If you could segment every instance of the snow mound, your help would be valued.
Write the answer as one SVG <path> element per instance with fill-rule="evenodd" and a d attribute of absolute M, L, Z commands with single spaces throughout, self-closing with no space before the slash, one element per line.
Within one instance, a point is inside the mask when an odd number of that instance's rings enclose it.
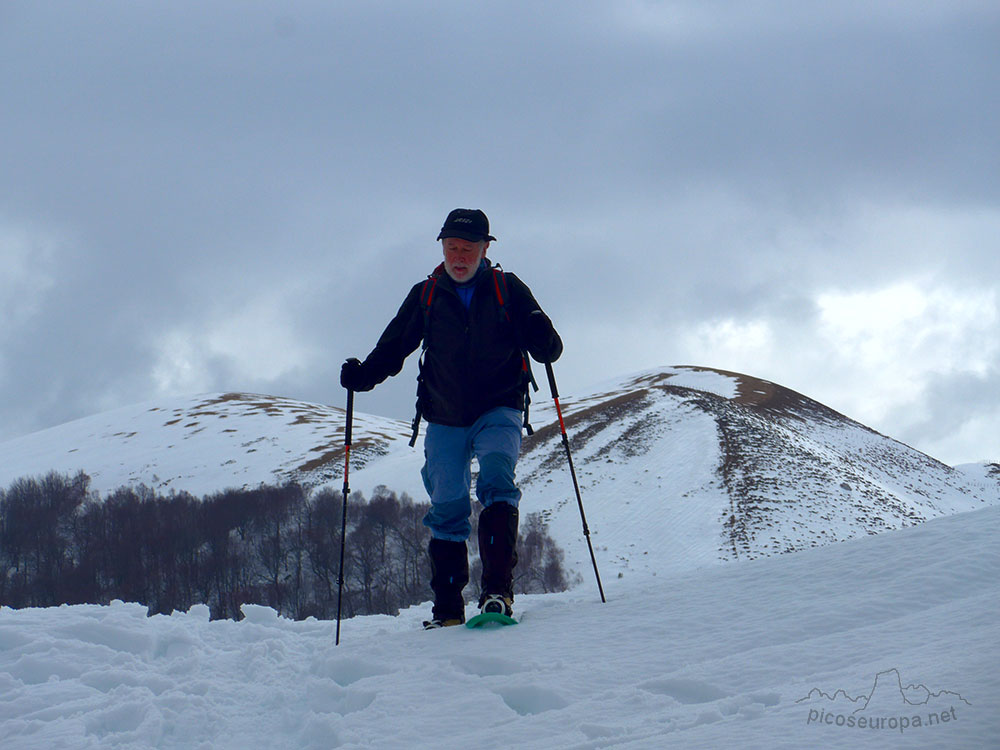
<path fill-rule="evenodd" d="M 393 616 L 360 617 L 343 623 L 341 646 L 334 648 L 334 622 L 292 622 L 263 607 L 244 607 L 244 621 L 209 621 L 206 607 L 147 619 L 144 606 L 122 603 L 13 611 L 0 607 L 0 739 L 5 747 L 34 750 L 54 748 L 354 748 L 471 747 L 575 748 L 744 747 L 797 748 L 917 747 L 980 748 L 994 746 L 998 726 L 993 704 L 1000 693 L 1000 674 L 995 668 L 1000 632 L 1000 506 L 934 520 L 917 527 L 803 552 L 680 574 L 666 569 L 657 578 L 609 579 L 607 605 L 588 587 L 561 594 L 519 597 L 517 606 L 525 614 L 519 626 L 496 630 L 419 630 L 427 605 Z"/>

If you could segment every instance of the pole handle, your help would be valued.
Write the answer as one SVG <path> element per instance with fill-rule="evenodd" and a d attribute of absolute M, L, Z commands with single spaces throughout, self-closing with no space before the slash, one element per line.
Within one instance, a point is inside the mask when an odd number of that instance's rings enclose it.
<path fill-rule="evenodd" d="M 558 399 L 559 396 L 556 384 L 553 368 L 551 363 L 547 362 L 545 366 L 551 394 L 553 399 Z"/>
<path fill-rule="evenodd" d="M 354 404 L 354 391 L 349 389 L 348 388 L 347 395 L 346 422 L 345 435 L 345 446 L 350 447 L 352 443 L 353 410 Z"/>

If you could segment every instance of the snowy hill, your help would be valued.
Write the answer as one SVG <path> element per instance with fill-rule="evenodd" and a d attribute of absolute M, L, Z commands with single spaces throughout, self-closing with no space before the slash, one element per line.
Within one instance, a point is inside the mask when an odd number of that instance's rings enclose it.
<path fill-rule="evenodd" d="M 245 620 L 209 622 L 207 607 L 147 619 L 145 607 L 131 604 L 0 611 L 0 743 L 19 750 L 84 747 L 316 750 L 331 748 L 614 748 L 623 750 L 749 748 L 942 748 L 972 750 L 994 747 L 1000 734 L 998 650 L 1000 621 L 1000 506 L 929 521 L 921 526 L 791 554 L 687 571 L 607 580 L 608 604 L 587 589 L 518 598 L 522 624 L 499 631 L 418 630 L 425 606 L 398 615 L 349 619 L 335 648 L 333 622 L 284 620 L 265 607 L 245 606 Z"/>
<path fill-rule="evenodd" d="M 171 489 L 202 495 L 229 487 L 249 487 L 292 480 L 313 484 L 343 476 L 344 409 L 257 394 L 228 393 L 176 398 L 130 406 L 75 421 L 0 444 L 0 484 L 22 476 L 40 475 L 52 469 L 64 472 L 86 471 L 96 491 L 107 492 L 126 484 L 143 484 L 167 493 Z M 405 446 L 410 428 L 401 422 L 355 412 L 352 472 L 362 469 L 372 458 L 389 454 L 391 448 Z"/>
<path fill-rule="evenodd" d="M 563 400 L 567 426 L 594 537 L 621 566 L 657 570 L 665 557 L 695 566 L 708 562 L 766 556 L 877 533 L 1000 502 L 1000 470 L 973 466 L 958 470 L 876 432 L 790 389 L 745 375 L 693 367 L 675 367 L 627 377 L 580 398 Z M 538 430 L 518 466 L 527 497 L 543 498 L 557 539 L 565 539 L 580 523 L 571 492 L 566 493 L 565 460 L 555 424 Z"/>
<path fill-rule="evenodd" d="M 994 465 L 953 469 L 790 390 L 746 375 L 692 367 L 674 367 L 628 376 L 579 396 L 563 395 L 563 409 L 599 564 L 608 574 L 698 567 L 726 560 L 762 557 L 886 531 L 1000 502 L 1000 476 Z M 255 394 L 229 393 L 143 404 L 91 417 L 0 444 L 0 484 L 55 469 L 64 472 L 87 471 L 98 491 L 106 492 L 126 483 L 144 483 L 161 491 L 184 490 L 200 495 L 228 487 L 295 480 L 308 485 L 342 483 L 344 412 L 338 408 Z M 571 567 L 583 571 L 589 564 L 553 404 L 540 391 L 531 412 L 536 434 L 526 439 L 518 475 L 524 491 L 523 510 L 543 512 Z M 423 500 L 419 476 L 423 449 L 409 447 L 410 424 L 356 412 L 351 471 L 351 487 L 369 494 L 379 483 Z M 357 409 L 363 409 L 364 394 L 357 395 Z"/>

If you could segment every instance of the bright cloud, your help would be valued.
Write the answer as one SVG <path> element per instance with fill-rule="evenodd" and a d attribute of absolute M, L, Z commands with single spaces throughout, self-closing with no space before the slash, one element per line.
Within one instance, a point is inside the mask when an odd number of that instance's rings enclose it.
<path fill-rule="evenodd" d="M 830 371 L 826 393 L 810 393 L 821 400 L 827 394 L 832 405 L 867 424 L 904 439 L 927 432 L 936 417 L 942 379 L 984 383 L 995 371 L 1000 351 L 1000 338 L 997 334 L 1000 312 L 996 291 L 933 286 L 928 282 L 903 281 L 878 289 L 856 292 L 827 291 L 815 300 L 819 312 L 818 337 L 829 351 Z M 960 423 L 954 434 L 945 439 L 925 437 L 922 448 L 944 461 L 969 460 L 970 446 L 978 446 L 983 457 L 996 447 L 994 430 L 984 430 L 981 417 L 958 417 L 962 409 L 974 415 L 976 406 L 962 407 L 962 394 L 952 393 L 949 397 Z"/>
<path fill-rule="evenodd" d="M 55 283 L 54 257 L 57 242 L 50 234 L 31 231 L 23 228 L 6 226 L 0 223 L 0 310 L 0 334 L 9 333 L 13 327 L 31 316 L 38 308 L 44 296 Z"/>
<path fill-rule="evenodd" d="M 820 312 L 819 332 L 838 356 L 850 359 L 858 366 L 873 374 L 880 372 L 892 374 L 901 382 L 919 382 L 927 373 L 969 372 L 981 375 L 985 373 L 998 348 L 997 334 L 998 311 L 996 291 L 960 290 L 939 288 L 908 281 L 872 291 L 823 293 L 815 300 Z"/>
<path fill-rule="evenodd" d="M 756 374 L 759 370 L 761 361 L 774 359 L 775 337 L 771 324 L 763 320 L 740 321 L 730 318 L 701 324 L 683 338 L 682 347 L 691 363 Z"/>
<path fill-rule="evenodd" d="M 153 377 L 161 394 L 191 393 L 218 387 L 219 378 L 235 372 L 238 384 L 247 382 L 249 372 L 255 382 L 264 383 L 292 374 L 315 363 L 321 354 L 298 329 L 288 297 L 295 294 L 274 292 L 246 303 L 240 307 L 216 314 L 213 320 L 178 326 L 163 335 L 158 346 L 158 357 L 153 369 Z"/>

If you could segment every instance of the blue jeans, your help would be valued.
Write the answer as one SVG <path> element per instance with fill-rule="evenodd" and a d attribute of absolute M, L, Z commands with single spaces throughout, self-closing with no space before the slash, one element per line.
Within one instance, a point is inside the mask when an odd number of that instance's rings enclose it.
<path fill-rule="evenodd" d="M 496 502 L 508 502 L 516 508 L 522 495 L 515 483 L 515 467 L 521 446 L 523 415 L 519 409 L 500 407 L 485 413 L 470 427 L 455 427 L 429 423 L 426 428 L 424 444 L 425 460 L 421 475 L 431 501 L 431 508 L 422 521 L 430 528 L 433 538 L 459 542 L 466 542 L 471 532 L 471 462 L 474 455 L 478 459 L 480 470 L 476 485 L 476 497 L 485 508 Z"/>

